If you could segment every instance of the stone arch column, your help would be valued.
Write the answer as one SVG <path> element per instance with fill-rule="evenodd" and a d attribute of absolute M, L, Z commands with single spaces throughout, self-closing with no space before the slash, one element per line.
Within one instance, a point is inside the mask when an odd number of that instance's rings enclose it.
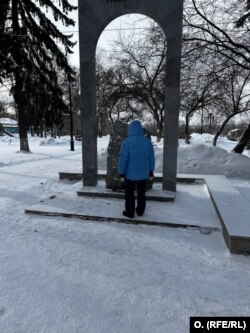
<path fill-rule="evenodd" d="M 162 189 L 167 190 L 176 191 L 177 156 L 178 140 L 178 127 L 180 96 L 180 77 L 181 59 L 182 27 L 183 0 L 85 0 L 79 0 L 79 30 L 80 52 L 81 94 L 81 109 L 82 129 L 83 141 L 82 139 L 83 169 L 83 186 L 96 186 L 97 182 L 97 131 L 96 108 L 95 59 L 96 46 L 100 35 L 106 26 L 114 19 L 126 14 L 140 14 L 148 16 L 157 22 L 162 28 L 165 33 L 168 45 L 167 52 L 167 71 L 165 83 L 165 93 L 166 105 L 165 110 L 164 133 L 163 174 L 163 184 Z"/>

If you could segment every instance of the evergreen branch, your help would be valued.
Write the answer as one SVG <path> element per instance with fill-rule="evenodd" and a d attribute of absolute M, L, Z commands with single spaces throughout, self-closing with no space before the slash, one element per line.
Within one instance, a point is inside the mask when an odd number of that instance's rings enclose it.
<path fill-rule="evenodd" d="M 72 42 L 71 43 L 70 39 L 72 36 L 65 35 L 56 27 L 34 3 L 30 0 L 22 0 L 23 2 L 23 6 L 26 12 L 27 17 L 29 17 L 30 21 L 33 21 L 33 26 L 38 26 L 38 24 L 34 19 L 32 16 L 36 17 L 39 19 L 40 27 L 44 32 L 44 39 L 53 39 L 50 37 L 48 38 L 48 33 L 55 39 L 57 39 L 64 45 L 67 50 L 67 52 L 71 52 L 70 47 L 72 47 L 76 44 Z"/>
<path fill-rule="evenodd" d="M 58 20 L 62 21 L 63 25 L 68 26 L 72 25 L 73 26 L 75 25 L 75 21 L 71 19 L 67 16 L 68 12 L 70 12 L 77 9 L 77 7 L 75 7 L 69 4 L 68 0 L 61 0 L 57 1 L 62 8 L 62 12 L 55 6 L 51 0 L 36 0 L 36 2 L 39 2 L 39 5 L 44 8 L 45 7 L 46 9 L 50 8 L 53 14 L 55 21 L 59 21 Z M 23 0 L 25 1 L 27 0 Z"/>
<path fill-rule="evenodd" d="M 50 51 L 56 58 L 56 62 L 59 68 L 64 68 L 66 72 L 66 73 L 73 74 L 74 72 L 68 64 L 67 58 L 56 44 L 52 38 L 48 37 L 48 32 L 43 29 L 39 26 L 38 26 L 33 18 L 26 8 L 25 12 L 26 14 L 27 20 L 25 21 L 30 32 L 35 38 L 37 41 L 37 46 L 38 46 L 37 50 L 39 50 L 44 53 L 46 51 L 43 51 L 43 47 Z"/>

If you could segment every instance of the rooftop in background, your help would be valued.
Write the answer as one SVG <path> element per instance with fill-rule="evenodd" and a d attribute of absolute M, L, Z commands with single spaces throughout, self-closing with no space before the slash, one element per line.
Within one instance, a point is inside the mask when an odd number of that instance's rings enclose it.
<path fill-rule="evenodd" d="M 6 124 L 11 125 L 9 124 L 13 125 L 17 125 L 17 121 L 13 119 L 9 118 L 0 118 L 0 123 L 3 125 L 8 125 Z"/>

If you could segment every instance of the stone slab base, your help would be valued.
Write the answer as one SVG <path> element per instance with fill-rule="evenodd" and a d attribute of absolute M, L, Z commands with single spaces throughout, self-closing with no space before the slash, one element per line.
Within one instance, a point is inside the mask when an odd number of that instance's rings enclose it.
<path fill-rule="evenodd" d="M 101 181 L 99 181 L 98 185 L 95 187 L 88 187 L 86 186 L 77 191 L 77 194 L 80 196 L 106 198 L 124 199 L 124 191 L 113 191 L 109 189 L 106 189 L 105 184 L 105 182 Z M 172 202 L 174 201 L 176 197 L 176 193 L 170 191 L 162 190 L 159 184 L 154 184 L 154 186 L 152 189 L 148 190 L 146 196 L 147 196 L 147 200 L 152 201 L 166 202 L 170 201 Z M 136 198 L 136 193 L 135 196 Z"/>
<path fill-rule="evenodd" d="M 82 180 L 83 176 L 82 173 L 78 172 L 69 172 L 63 171 L 65 172 L 59 172 L 59 180 L 63 180 L 78 181 Z M 199 179 L 199 175 L 195 175 L 197 176 L 195 178 L 194 175 L 183 175 L 179 174 L 181 175 L 177 175 L 177 182 L 182 183 L 193 183 L 197 181 L 197 180 L 203 180 L 203 178 L 201 178 Z M 105 180 L 106 178 L 106 172 L 104 171 L 99 171 L 98 176 L 98 180 Z M 154 181 L 155 182 L 162 182 L 162 176 L 158 174 L 155 174 Z"/>
<path fill-rule="evenodd" d="M 209 234 L 214 231 L 218 231 L 220 228 L 210 227 L 202 227 L 198 225 L 191 225 L 184 223 L 160 222 L 141 219 L 140 220 L 136 218 L 131 219 L 127 218 L 120 218 L 101 216 L 96 216 L 80 214 L 74 214 L 67 212 L 52 212 L 41 210 L 40 212 L 39 210 L 25 209 L 25 213 L 44 216 L 55 217 L 76 218 L 87 221 L 94 221 L 106 223 L 106 222 L 110 223 L 113 222 L 118 223 L 136 225 L 143 225 L 163 227 L 182 228 L 198 229 L 201 234 Z"/>
<path fill-rule="evenodd" d="M 167 227 L 197 228 L 202 229 L 202 232 L 208 234 L 215 230 L 221 230 L 220 223 L 204 185 L 199 184 L 193 185 L 179 185 L 178 190 L 178 198 L 175 202 L 147 201 L 147 205 L 145 213 L 142 217 L 136 216 L 132 219 L 127 218 L 122 215 L 124 208 L 124 200 L 102 197 L 76 196 L 74 192 L 61 192 L 46 199 L 42 200 L 38 203 L 29 207 L 25 210 L 27 213 L 48 216 L 56 216 L 78 218 L 85 220 L 104 222 L 113 222 L 133 224 L 137 225 L 140 224 Z M 162 192 L 162 190 L 155 189 L 155 192 Z M 196 209 L 197 202 L 200 208 Z M 201 211 L 204 215 L 201 220 Z M 198 201 L 193 200 L 194 196 Z M 78 184 L 73 186 L 76 188 Z"/>
<path fill-rule="evenodd" d="M 218 217 L 221 223 L 224 238 L 230 252 L 240 254 L 250 253 L 250 210 L 249 203 L 225 176 L 196 175 L 178 175 L 178 183 L 185 182 L 203 182 L 205 183 Z M 93 187 L 90 189 L 84 188 L 79 189 L 78 194 L 94 198 L 100 196 L 100 201 L 104 196 L 104 188 L 98 196 Z M 162 200 L 162 195 L 155 196 L 150 200 L 164 201 L 174 201 L 174 195 L 170 193 L 170 198 L 166 200 L 165 193 Z M 109 198 L 123 198 L 123 194 L 119 193 L 115 194 L 111 193 Z M 60 179 L 69 179 L 67 175 L 73 173 L 64 173 Z M 189 226 L 193 223 L 185 223 L 183 219 L 183 223 L 180 223 L 181 226 Z M 105 179 L 105 173 L 100 173 L 99 179 Z M 81 217 L 84 218 L 94 218 L 92 214 Z M 100 218 L 109 220 L 110 217 L 101 216 Z M 130 219 L 128 223 L 137 224 L 137 221 L 131 222 Z M 158 222 L 152 219 L 147 222 Z M 166 222 L 166 226 L 168 226 L 172 223 Z M 74 172 L 72 177 L 76 180 Z M 126 219 L 121 219 L 125 223 Z M 177 199 L 179 194 L 177 190 Z M 119 219 L 114 218 L 117 222 Z M 148 191 L 146 195 L 150 195 Z M 198 222 L 195 226 L 199 226 Z M 159 175 L 159 181 L 161 178 Z M 113 221 L 112 216 L 111 219 Z"/>
<path fill-rule="evenodd" d="M 205 180 L 210 196 L 222 225 L 225 242 L 232 253 L 250 253 L 250 208 L 249 203 L 241 194 L 230 182 L 225 176 L 204 176 Z"/>

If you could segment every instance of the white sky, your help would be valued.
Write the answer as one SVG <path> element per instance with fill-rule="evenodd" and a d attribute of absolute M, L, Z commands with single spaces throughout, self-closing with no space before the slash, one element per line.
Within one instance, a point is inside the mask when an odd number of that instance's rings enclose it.
<path fill-rule="evenodd" d="M 130 28 L 132 24 L 142 18 L 145 18 L 145 16 L 136 14 L 129 15 L 125 15 L 118 18 L 112 21 L 105 29 L 101 35 L 99 40 L 97 46 L 106 50 L 111 50 L 111 41 L 115 39 L 118 35 L 121 29 L 126 29 Z M 58 27 L 64 32 L 68 32 L 66 31 L 72 32 L 74 36 L 73 36 L 72 40 L 77 41 L 77 45 L 73 48 L 74 54 L 70 56 L 70 61 L 72 65 L 79 67 L 79 37 L 78 30 L 79 32 L 78 19 L 78 10 L 70 13 L 70 17 L 74 19 L 76 23 L 76 27 L 65 27 L 62 25 L 58 24 Z M 70 0 L 70 3 L 75 6 L 79 5 L 78 4 L 78 0 Z M 137 27 L 145 27 L 145 22 L 137 23 Z M 124 34 L 129 33 L 129 31 L 124 30 L 123 32 Z"/>

